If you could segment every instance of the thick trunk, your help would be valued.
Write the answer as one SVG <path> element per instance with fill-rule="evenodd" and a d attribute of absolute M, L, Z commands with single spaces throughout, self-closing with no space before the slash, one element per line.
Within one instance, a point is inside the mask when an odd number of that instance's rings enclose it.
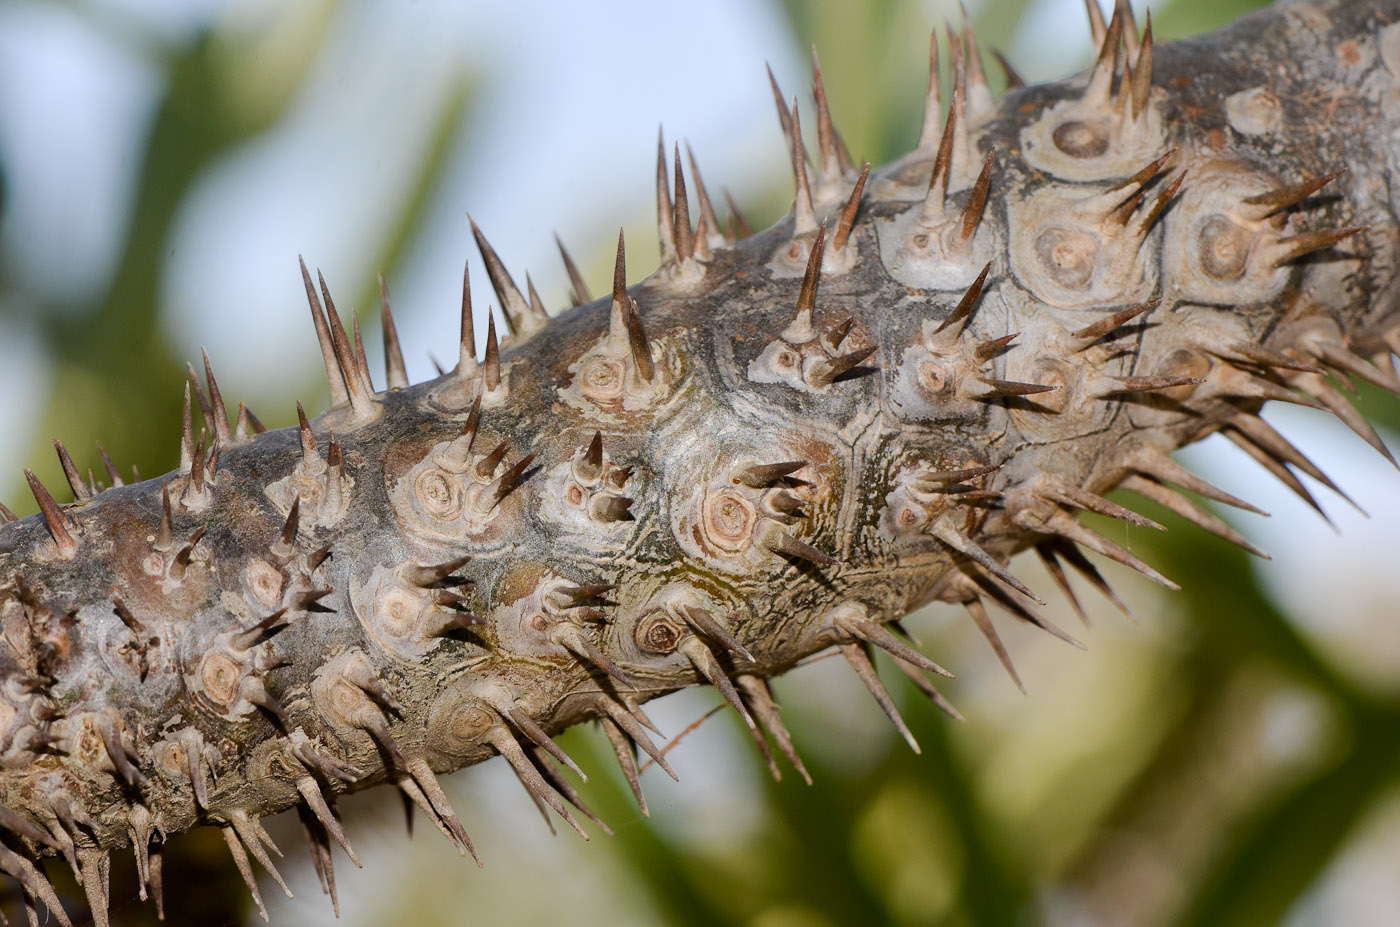
<path fill-rule="evenodd" d="M 1265 400 L 1312 398 L 1367 433 L 1328 375 L 1356 375 L 1395 389 L 1397 225 L 1391 196 L 1400 119 L 1400 2 L 1285 4 L 1211 36 L 1154 49 L 1116 18 L 1093 72 L 992 100 L 977 66 L 959 73 L 950 128 L 931 126 L 916 152 L 868 175 L 850 227 L 841 218 L 859 178 L 824 125 L 814 171 L 802 165 L 794 214 L 777 227 L 733 244 L 722 239 L 700 190 L 665 192 L 664 267 L 648 281 L 547 321 L 499 270 L 492 278 L 514 334 L 480 364 L 470 337 L 453 374 L 374 395 L 352 341 L 313 302 L 337 405 L 299 432 L 230 427 L 215 393 L 209 447 L 188 432 L 182 469 L 146 483 L 109 489 L 60 507 L 37 489 L 45 513 L 0 528 L 0 802 L 0 866 L 40 900 L 52 895 L 26 859 L 60 851 L 76 864 L 102 921 L 107 850 L 208 823 L 223 826 L 237 858 L 262 857 L 257 818 L 298 805 L 323 849 L 338 828 L 322 796 L 393 781 L 463 845 L 467 841 L 433 776 L 503 752 L 529 787 L 568 818 L 547 734 L 599 717 L 626 757 L 630 739 L 652 748 L 638 703 L 688 685 L 713 683 L 788 750 L 764 680 L 834 645 L 870 680 L 869 646 L 934 670 L 883 628 L 927 600 L 962 602 L 998 646 L 981 603 L 988 599 L 1039 623 L 1032 597 L 1001 565 L 1028 547 L 1083 567 L 1081 546 L 1156 574 L 1076 521 L 1081 509 L 1143 521 L 1101 497 L 1119 485 L 1185 510 L 1174 486 L 1221 497 L 1170 462 L 1172 450 L 1221 429 L 1286 479 L 1310 465 L 1255 415 Z"/>

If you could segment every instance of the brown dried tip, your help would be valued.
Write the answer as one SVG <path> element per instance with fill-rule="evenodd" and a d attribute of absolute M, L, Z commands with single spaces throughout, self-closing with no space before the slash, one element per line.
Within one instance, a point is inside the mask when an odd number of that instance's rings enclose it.
<path fill-rule="evenodd" d="M 426 588 L 444 580 L 451 576 L 472 559 L 471 555 L 465 555 L 448 561 L 433 565 L 416 565 L 405 569 L 404 574 L 405 580 L 415 585 Z"/>

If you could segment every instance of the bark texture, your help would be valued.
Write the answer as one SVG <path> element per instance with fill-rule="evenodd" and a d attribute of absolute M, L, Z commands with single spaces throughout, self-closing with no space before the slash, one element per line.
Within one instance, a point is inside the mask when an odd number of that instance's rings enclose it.
<path fill-rule="evenodd" d="M 1100 580 L 1084 548 L 1169 582 L 1076 519 L 1082 510 L 1153 524 L 1102 496 L 1128 488 L 1249 546 L 1176 489 L 1240 505 L 1171 461 L 1172 450 L 1220 430 L 1306 496 L 1292 472 L 1316 469 L 1256 415 L 1265 400 L 1317 403 L 1380 446 L 1337 387 L 1352 375 L 1400 392 L 1394 183 L 1400 137 L 1400 3 L 1286 3 L 1209 37 L 1154 48 L 1125 12 L 1095 26 L 1103 52 L 1087 75 L 991 98 L 971 36 L 954 53 L 954 86 L 931 92 L 930 120 L 914 153 L 866 175 L 850 163 L 818 95 L 818 145 L 811 166 L 798 146 L 794 212 L 773 230 L 728 240 L 696 176 L 658 164 L 663 267 L 645 282 L 549 319 L 532 291 L 523 295 L 477 233 L 510 334 L 479 360 L 467 306 L 459 367 L 431 383 L 408 385 L 391 343 L 387 390 L 378 393 L 324 286 L 306 278 L 335 404 L 299 429 L 260 433 L 255 418 L 226 412 L 211 373 L 192 399 L 205 410 L 206 437 L 186 417 L 180 470 L 137 485 L 92 486 L 68 466 L 75 502 L 60 504 L 34 482 L 42 514 L 0 526 L 0 870 L 18 879 L 34 910 L 61 909 L 34 860 L 61 853 L 79 873 L 99 924 L 105 920 L 108 852 L 130 845 L 155 888 L 164 838 L 206 823 L 223 828 L 239 869 L 268 859 L 258 818 L 296 806 L 328 873 L 337 793 L 393 782 L 465 851 L 472 847 L 434 776 L 502 753 L 534 794 L 573 824 L 565 758 L 549 735 L 598 718 L 634 784 L 633 745 L 656 755 L 640 703 L 687 685 L 711 684 L 800 768 L 764 680 L 836 646 L 901 727 L 869 659 L 874 645 L 918 674 L 942 672 L 886 626 L 927 601 L 961 602 L 1005 660 L 984 601 L 1053 632 L 1005 562 L 1029 547 Z M 802 137 L 797 114 L 783 109 L 790 144 Z"/>

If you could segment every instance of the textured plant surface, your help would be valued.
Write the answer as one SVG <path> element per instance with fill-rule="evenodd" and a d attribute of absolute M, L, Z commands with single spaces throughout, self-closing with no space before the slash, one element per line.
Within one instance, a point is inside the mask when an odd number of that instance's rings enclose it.
<path fill-rule="evenodd" d="M 726 234 L 697 173 L 662 145 L 657 173 L 662 269 L 629 289 L 621 239 L 613 294 L 550 319 L 530 285 L 522 292 L 477 232 L 509 335 L 474 332 L 465 280 L 459 364 L 431 383 L 408 384 L 385 303 L 387 389 L 375 392 L 356 325 L 347 333 L 324 282 L 305 276 L 333 406 L 298 429 L 265 432 L 247 409 L 227 409 L 208 366 L 187 397 L 179 471 L 138 484 L 81 475 L 59 448 L 75 501 L 63 504 L 31 477 L 41 514 L 1 527 L 0 868 L 21 884 L 32 918 L 65 916 L 37 861 L 62 855 L 86 888 L 95 921 L 106 920 L 109 853 L 128 845 L 158 902 L 164 840 L 199 825 L 218 826 L 256 898 L 251 856 L 279 881 L 258 819 L 295 806 L 329 889 L 332 842 L 350 850 L 335 814 L 335 796 L 384 782 L 396 787 L 464 852 L 476 853 L 435 776 L 501 753 L 533 796 L 575 827 L 574 765 L 551 736 L 584 720 L 598 720 L 638 796 L 636 749 L 666 769 L 641 703 L 687 685 L 714 684 L 759 740 L 805 775 L 766 683 L 815 653 L 836 648 L 913 745 L 870 660 L 880 647 L 950 714 L 929 678 L 945 671 L 905 642 L 894 622 L 927 601 L 961 603 L 1015 678 L 987 606 L 1072 641 L 1037 612 L 1038 596 L 1005 568 L 1011 555 L 1034 547 L 1063 583 L 1065 564 L 1108 591 L 1084 548 L 1171 585 L 1143 561 L 1078 521 L 1084 511 L 1156 527 L 1104 494 L 1129 489 L 1248 549 L 1250 544 L 1177 490 L 1248 508 L 1172 461 L 1172 450 L 1220 431 L 1306 497 L 1294 471 L 1327 478 L 1256 414 L 1266 400 L 1320 405 L 1385 452 L 1339 388 L 1354 376 L 1399 393 L 1391 133 L 1400 81 L 1400 8 L 1383 4 L 1291 4 L 1248 19 L 1214 37 L 1156 48 L 1125 11 L 1093 26 L 1102 53 L 1086 76 L 993 99 L 970 31 L 951 43 L 952 85 L 932 88 L 918 149 L 868 174 L 846 156 L 817 83 L 818 150 L 806 158 L 797 108 L 778 97 L 798 191 L 790 218 L 763 234 Z"/>

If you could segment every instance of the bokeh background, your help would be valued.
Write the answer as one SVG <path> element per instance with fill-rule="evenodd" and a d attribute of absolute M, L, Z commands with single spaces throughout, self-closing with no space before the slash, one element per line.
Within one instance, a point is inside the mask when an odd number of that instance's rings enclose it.
<path fill-rule="evenodd" d="M 299 252 L 325 271 L 341 306 L 359 308 L 379 375 L 376 271 L 387 276 L 414 378 L 432 376 L 431 354 L 451 363 L 462 260 L 471 255 L 481 314 L 489 302 L 465 216 L 469 209 L 520 281 L 526 268 L 553 309 L 568 304 L 553 232 L 571 248 L 595 293 L 607 288 L 615 229 L 626 228 L 634 280 L 655 264 L 653 159 L 657 126 L 694 146 L 712 193 L 726 186 L 756 225 L 777 220 L 791 203 L 791 181 L 763 66 L 810 112 L 808 48 L 817 43 L 836 120 L 856 158 L 881 163 L 910 148 L 918 132 L 929 30 L 959 12 L 943 0 L 709 0 L 706 4 L 279 0 L 3 0 L 0 14 L 0 489 L 16 512 L 32 513 L 20 467 L 62 484 L 48 439 L 65 439 L 81 467 L 98 466 L 94 438 L 149 477 L 174 466 L 184 363 L 209 349 L 226 396 L 245 400 L 272 427 L 294 422 L 294 399 L 324 405 L 325 391 L 295 263 Z M 859 924 L 1394 924 L 1400 907 L 1400 474 L 1324 414 L 1289 408 L 1268 415 L 1371 513 L 1320 494 L 1335 530 L 1234 449 L 1214 439 L 1181 455 L 1204 475 L 1271 511 L 1274 517 L 1226 516 L 1275 558 L 1257 562 L 1150 506 L 1141 510 L 1172 527 L 1166 537 L 1116 524 L 1098 526 L 1184 584 L 1171 595 L 1110 564 L 1104 568 L 1138 618 L 1132 624 L 1081 586 L 1093 623 L 1087 654 L 998 619 L 1030 694 L 1020 695 L 962 614 L 936 606 L 910 622 L 925 650 L 960 673 L 944 690 L 967 718 L 952 723 L 899 678 L 889 682 L 924 750 L 913 756 L 840 661 L 816 661 L 775 685 L 815 785 L 770 779 L 737 719 L 715 713 L 670 752 L 682 784 L 645 774 L 652 820 L 639 816 L 597 731 L 572 730 L 563 743 L 592 775 L 582 793 L 616 832 L 585 843 L 567 830 L 552 838 L 503 763 L 493 761 L 444 780 L 488 867 L 465 864 L 422 820 L 410 842 L 397 798 L 381 789 L 342 803 L 364 870 L 336 858 L 343 924 L 739 925 L 793 927 Z M 1059 77 L 1090 61 L 1086 16 L 1079 0 L 968 0 L 978 34 L 1032 80 Z M 173 839 L 166 855 L 170 922 L 237 925 L 257 920 L 214 829 Z M 334 923 L 292 821 L 275 820 L 295 901 L 262 880 L 275 925 Z M 1213 29 L 1258 6 L 1250 0 L 1169 0 L 1151 8 L 1159 39 Z M 691 691 L 661 701 L 654 715 L 676 735 L 716 707 L 716 693 Z M 114 864 L 114 923 L 152 924 L 153 909 L 136 901 L 129 856 Z M 1362 387 L 1360 403 L 1395 447 L 1400 407 Z M 1077 622 L 1047 576 L 1028 560 L 1018 565 L 1066 628 Z M 49 866 L 66 897 L 80 897 L 62 866 Z M 6 884 L 0 911 L 22 917 Z"/>

